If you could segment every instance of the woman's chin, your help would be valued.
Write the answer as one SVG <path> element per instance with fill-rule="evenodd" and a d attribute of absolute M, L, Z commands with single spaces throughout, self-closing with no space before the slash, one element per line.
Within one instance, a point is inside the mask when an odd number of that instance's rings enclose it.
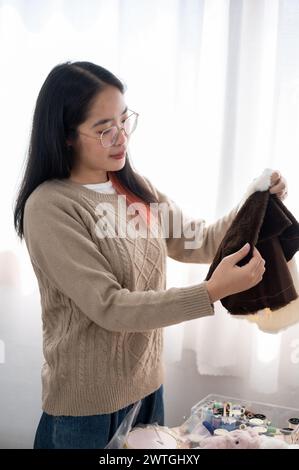
<path fill-rule="evenodd" d="M 109 161 L 109 165 L 113 171 L 114 170 L 116 169 L 118 170 L 122 169 L 124 166 L 126 161 L 126 157 L 124 157 L 120 159 L 115 159 L 111 157 L 110 157 Z"/>

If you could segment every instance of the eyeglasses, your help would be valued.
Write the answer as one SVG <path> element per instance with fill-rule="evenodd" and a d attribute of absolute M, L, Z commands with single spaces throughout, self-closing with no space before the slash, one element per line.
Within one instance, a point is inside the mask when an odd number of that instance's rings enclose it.
<path fill-rule="evenodd" d="M 116 143 L 120 130 L 124 130 L 127 137 L 136 129 L 139 115 L 139 113 L 129 110 L 132 114 L 122 121 L 122 126 L 115 125 L 108 128 L 102 131 L 97 132 L 98 136 L 92 136 L 79 131 L 77 132 L 80 134 L 100 141 L 103 147 L 107 148 L 112 146 Z"/>

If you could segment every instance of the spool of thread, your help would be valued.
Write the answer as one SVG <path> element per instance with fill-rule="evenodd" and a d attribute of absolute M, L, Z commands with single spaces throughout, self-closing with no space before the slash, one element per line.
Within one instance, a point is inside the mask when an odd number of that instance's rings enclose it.
<path fill-rule="evenodd" d="M 241 409 L 233 409 L 231 414 L 232 414 L 233 417 L 237 417 L 237 418 L 241 417 Z"/>
<path fill-rule="evenodd" d="M 233 404 L 233 405 L 232 409 L 235 410 L 241 410 L 241 405 L 239 404 Z"/>
<path fill-rule="evenodd" d="M 288 421 L 289 428 L 294 429 L 292 430 L 296 429 L 299 424 L 299 418 L 290 418 Z"/>
<path fill-rule="evenodd" d="M 255 413 L 254 418 L 259 419 L 264 423 L 262 424 L 266 424 L 268 421 L 267 417 L 263 414 L 256 414 Z"/>
<path fill-rule="evenodd" d="M 281 427 L 280 432 L 285 435 L 290 435 L 293 431 L 293 429 L 291 428 L 287 427 L 286 428 L 282 428 Z"/>
<path fill-rule="evenodd" d="M 252 418 L 249 420 L 249 424 L 252 426 L 262 426 L 264 423 L 262 419 L 256 418 Z"/>
<path fill-rule="evenodd" d="M 273 435 L 277 433 L 277 428 L 276 428 L 272 426 L 268 426 L 267 429 L 267 434 L 269 435 Z"/>
<path fill-rule="evenodd" d="M 225 404 L 224 402 L 223 411 L 223 416 L 231 416 L 232 404 L 233 403 L 227 402 Z"/>
<path fill-rule="evenodd" d="M 218 402 L 214 402 L 214 406 L 212 407 L 217 408 L 221 408 L 222 407 L 222 403 Z"/>
<path fill-rule="evenodd" d="M 267 428 L 264 426 L 255 426 L 255 428 L 254 428 L 258 433 L 259 434 L 266 434 L 267 432 Z"/>
<path fill-rule="evenodd" d="M 215 402 L 213 406 L 213 413 L 216 415 L 223 414 L 223 407 L 222 403 Z M 222 412 L 220 411 L 222 408 Z"/>

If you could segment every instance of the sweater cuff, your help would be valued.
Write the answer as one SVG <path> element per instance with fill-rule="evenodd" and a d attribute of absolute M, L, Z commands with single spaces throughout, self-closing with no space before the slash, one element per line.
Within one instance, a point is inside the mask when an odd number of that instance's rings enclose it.
<path fill-rule="evenodd" d="M 206 316 L 210 316 L 215 314 L 214 305 L 211 301 L 206 287 L 206 281 L 203 281 L 202 283 L 187 287 L 181 289 L 179 302 L 182 309 L 186 316 L 186 320 L 188 320 Z"/>

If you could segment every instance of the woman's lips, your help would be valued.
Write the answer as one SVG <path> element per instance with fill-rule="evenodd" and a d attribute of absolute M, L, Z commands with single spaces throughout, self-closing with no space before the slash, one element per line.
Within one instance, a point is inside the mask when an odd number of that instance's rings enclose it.
<path fill-rule="evenodd" d="M 115 159 L 119 160 L 123 158 L 124 158 L 125 154 L 125 152 L 122 152 L 122 153 L 115 155 L 110 155 L 110 157 Z"/>

